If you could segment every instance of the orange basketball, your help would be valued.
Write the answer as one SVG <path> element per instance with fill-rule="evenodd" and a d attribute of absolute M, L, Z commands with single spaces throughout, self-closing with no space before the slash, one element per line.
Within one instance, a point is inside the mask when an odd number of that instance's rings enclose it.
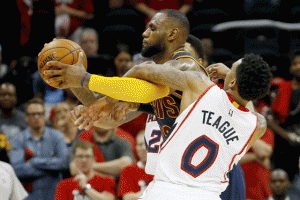
<path fill-rule="evenodd" d="M 44 71 L 50 69 L 57 69 L 56 67 L 52 66 L 50 66 L 46 67 L 45 64 L 49 61 L 59 61 L 63 63 L 72 65 L 76 63 L 77 63 L 79 57 L 79 53 L 83 51 L 85 57 L 84 64 L 85 69 L 87 69 L 87 59 L 85 54 L 81 46 L 74 42 L 70 40 L 66 39 L 53 39 L 50 43 L 46 43 L 41 51 L 38 55 L 38 69 L 41 76 L 45 81 L 51 77 L 48 75 L 44 75 Z M 51 83 L 51 87 L 52 86 L 57 88 L 60 84 L 62 82 L 53 82 L 55 83 Z"/>

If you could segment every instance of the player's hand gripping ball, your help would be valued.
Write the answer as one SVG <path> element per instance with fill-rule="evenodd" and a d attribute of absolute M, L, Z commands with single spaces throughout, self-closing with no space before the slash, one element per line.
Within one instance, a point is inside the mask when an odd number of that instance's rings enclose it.
<path fill-rule="evenodd" d="M 45 75 L 44 72 L 46 70 L 53 69 L 51 70 L 59 69 L 58 67 L 50 66 L 46 66 L 46 63 L 50 61 L 58 61 L 67 64 L 72 65 L 78 62 L 79 54 L 81 52 L 83 52 L 84 56 L 84 66 L 86 70 L 87 68 L 87 59 L 85 54 L 81 46 L 74 42 L 70 40 L 66 39 L 53 39 L 50 43 L 46 43 L 41 51 L 38 55 L 38 69 L 40 74 L 44 81 L 45 81 L 52 77 L 53 76 Z M 61 84 L 61 80 L 57 82 L 53 82 L 52 81 L 51 86 L 56 88 Z"/>

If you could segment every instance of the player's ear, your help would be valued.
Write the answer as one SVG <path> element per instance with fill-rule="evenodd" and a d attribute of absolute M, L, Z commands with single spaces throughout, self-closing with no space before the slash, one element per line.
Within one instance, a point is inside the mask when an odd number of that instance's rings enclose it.
<path fill-rule="evenodd" d="M 229 84 L 229 88 L 236 89 L 237 89 L 237 82 L 235 78 L 231 80 Z"/>
<path fill-rule="evenodd" d="M 178 28 L 175 28 L 173 29 L 169 32 L 168 39 L 169 41 L 173 41 L 177 36 L 178 38 L 179 32 Z"/>

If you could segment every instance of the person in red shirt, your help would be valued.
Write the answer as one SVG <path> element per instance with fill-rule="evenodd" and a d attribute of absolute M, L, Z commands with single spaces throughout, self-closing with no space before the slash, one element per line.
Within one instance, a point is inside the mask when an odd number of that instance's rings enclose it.
<path fill-rule="evenodd" d="M 144 138 L 145 131 L 143 130 L 137 134 L 136 139 L 136 144 L 139 160 L 138 162 L 124 168 L 121 173 L 120 175 L 119 184 L 118 196 L 124 200 L 135 200 L 141 196 L 149 183 L 153 180 L 153 175 L 146 174 L 145 169 L 146 162 L 147 158 L 147 153 Z"/>
<path fill-rule="evenodd" d="M 271 170 L 271 163 L 270 158 L 272 154 L 274 146 L 274 135 L 271 129 L 267 129 L 264 135 L 258 140 L 254 144 L 239 162 L 244 172 L 245 181 L 246 185 L 246 198 L 249 199 L 259 200 L 263 200 L 269 197 L 272 193 L 272 192 L 269 186 L 269 181 Z"/>
<path fill-rule="evenodd" d="M 60 181 L 57 186 L 55 194 L 55 200 L 63 200 L 84 199 L 97 199 L 114 200 L 115 198 L 116 183 L 114 179 L 110 177 L 106 176 L 102 176 L 98 175 L 93 172 L 92 167 L 95 162 L 94 148 L 93 144 L 87 141 L 78 141 L 74 147 L 74 154 L 73 158 L 76 165 L 77 175 L 73 177 L 66 179 Z"/>
<path fill-rule="evenodd" d="M 92 19 L 94 10 L 93 4 L 92 0 L 55 0 L 55 20 L 56 36 L 68 37 L 72 35 L 76 29 L 84 25 L 85 20 Z"/>
<path fill-rule="evenodd" d="M 135 162 L 133 150 L 133 146 L 135 147 L 135 142 L 132 136 L 128 133 L 119 128 L 109 129 L 108 130 L 96 127 L 95 127 L 87 131 L 85 131 L 78 135 L 79 140 L 88 141 L 92 143 L 94 148 L 95 153 L 96 161 L 93 166 L 93 170 L 98 174 L 102 174 L 112 176 L 117 180 L 119 176 L 122 169 L 127 166 Z M 73 167 L 76 166 L 73 160 L 70 165 L 71 175 L 74 171 Z M 134 146 L 131 142 L 130 141 L 134 142 Z M 77 142 L 75 140 L 75 145 Z"/>

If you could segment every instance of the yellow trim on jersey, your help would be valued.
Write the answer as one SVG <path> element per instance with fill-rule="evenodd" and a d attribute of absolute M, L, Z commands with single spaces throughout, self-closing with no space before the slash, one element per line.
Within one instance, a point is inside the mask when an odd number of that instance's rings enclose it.
<path fill-rule="evenodd" d="M 209 73 L 207 71 L 198 60 L 193 57 L 188 55 L 183 55 L 185 56 L 180 56 L 176 58 L 176 60 L 180 58 L 191 58 L 192 59 L 204 70 L 208 77 L 210 77 Z"/>
<path fill-rule="evenodd" d="M 182 98 L 182 95 L 178 94 L 180 93 L 175 92 L 171 94 L 180 99 Z"/>
<path fill-rule="evenodd" d="M 237 108 L 240 106 L 235 100 L 234 102 L 231 103 Z"/>
<path fill-rule="evenodd" d="M 191 58 L 205 71 L 208 77 L 210 77 L 209 73 L 207 72 L 206 68 L 204 68 L 202 64 L 196 59 L 193 57 L 189 55 L 182 55 L 184 56 L 180 56 L 176 58 L 176 60 L 180 58 Z M 177 54 L 179 53 L 183 53 L 188 51 L 176 51 L 178 52 L 174 52 L 173 57 Z"/>

